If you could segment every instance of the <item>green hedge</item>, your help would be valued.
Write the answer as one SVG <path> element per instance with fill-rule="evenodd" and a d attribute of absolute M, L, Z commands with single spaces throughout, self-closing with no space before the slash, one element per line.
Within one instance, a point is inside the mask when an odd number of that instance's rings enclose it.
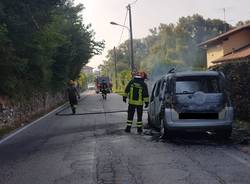
<path fill-rule="evenodd" d="M 235 115 L 236 119 L 245 120 L 250 121 L 250 58 L 247 59 L 234 61 L 235 62 L 230 62 L 218 65 L 213 67 L 213 69 L 224 72 L 225 75 L 229 82 L 231 90 L 231 96 L 235 109 Z"/>

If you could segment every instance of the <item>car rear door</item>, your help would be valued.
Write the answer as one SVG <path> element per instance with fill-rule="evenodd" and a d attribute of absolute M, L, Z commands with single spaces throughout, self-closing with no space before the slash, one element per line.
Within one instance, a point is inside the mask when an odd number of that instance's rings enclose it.
<path fill-rule="evenodd" d="M 154 95 L 157 84 L 158 83 L 155 83 L 152 91 L 151 94 L 150 98 L 150 102 L 148 111 L 150 119 L 152 122 L 153 124 L 154 122 L 153 123 L 154 120 L 154 113 L 155 109 L 154 111 L 155 104 L 154 106 L 155 102 L 154 103 L 155 96 Z"/>
<path fill-rule="evenodd" d="M 161 95 L 160 95 L 161 90 L 162 80 L 159 80 L 156 86 L 154 97 L 154 119 L 156 126 L 160 126 L 159 116 L 161 109 L 161 97 L 160 99 Z"/>

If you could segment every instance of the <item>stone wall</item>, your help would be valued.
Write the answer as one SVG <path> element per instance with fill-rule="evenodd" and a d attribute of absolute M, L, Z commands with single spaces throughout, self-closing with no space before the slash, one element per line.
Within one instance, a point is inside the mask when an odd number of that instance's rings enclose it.
<path fill-rule="evenodd" d="M 4 96 L 0 96 L 0 130 L 1 128 L 12 127 L 16 127 L 27 122 L 28 122 L 44 113 L 49 111 L 65 101 L 65 98 L 63 93 L 59 93 L 52 95 L 48 93 L 42 94 L 36 93 L 38 94 L 33 94 L 31 98 L 29 100 L 20 98 L 14 100 Z"/>
<path fill-rule="evenodd" d="M 237 119 L 250 121 L 250 58 L 246 59 L 229 62 L 215 66 L 214 65 L 213 69 L 221 71 L 224 73 L 229 82 L 229 85 L 231 89 L 231 96 L 235 109 L 235 118 Z"/>

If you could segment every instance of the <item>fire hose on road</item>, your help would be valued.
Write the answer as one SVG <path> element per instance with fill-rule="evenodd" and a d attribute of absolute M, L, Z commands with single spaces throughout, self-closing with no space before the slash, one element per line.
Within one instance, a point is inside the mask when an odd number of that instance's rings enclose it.
<path fill-rule="evenodd" d="M 70 113 L 61 113 L 68 108 L 70 107 L 68 106 L 67 106 L 54 114 L 58 115 L 56 116 L 64 116 L 79 115 L 89 115 L 104 114 L 119 113 L 126 112 L 127 114 L 127 110 L 118 110 L 104 111 L 90 112 L 78 113 L 74 114 Z M 144 109 L 144 112 L 147 112 L 148 109 Z"/>
<path fill-rule="evenodd" d="M 76 114 L 68 113 L 61 113 L 64 111 L 69 108 L 70 108 L 70 106 L 68 103 L 65 107 L 55 113 L 56 116 L 66 116 L 81 115 L 81 116 L 85 115 L 89 115 L 104 114 L 122 113 L 125 112 L 126 114 L 128 110 L 127 109 L 125 110 L 119 110 L 103 111 L 91 112 L 75 113 Z M 80 101 L 84 100 L 88 95 L 85 96 L 78 101 Z M 142 110 L 145 112 L 146 112 L 149 110 L 147 109 Z"/>

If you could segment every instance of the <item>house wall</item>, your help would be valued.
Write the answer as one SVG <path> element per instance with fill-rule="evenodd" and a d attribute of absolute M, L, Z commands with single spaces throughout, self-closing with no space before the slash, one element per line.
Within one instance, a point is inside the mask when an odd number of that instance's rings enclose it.
<path fill-rule="evenodd" d="M 246 30 L 243 30 L 228 37 L 228 40 L 223 41 L 224 56 L 225 55 L 226 55 L 233 52 L 235 50 L 237 50 L 245 46 L 250 44 L 250 29 Z"/>
<path fill-rule="evenodd" d="M 94 72 L 93 71 L 92 69 L 83 69 L 82 72 L 86 74 L 90 74 Z"/>
<path fill-rule="evenodd" d="M 84 66 L 81 71 L 84 73 L 90 74 L 88 73 L 93 73 L 93 68 L 88 66 Z"/>
<path fill-rule="evenodd" d="M 246 29 L 234 34 L 229 36 L 229 37 L 219 44 L 207 47 L 207 68 L 214 66 L 214 65 L 212 62 L 228 54 L 232 53 L 232 52 L 250 44 L 250 29 Z"/>
<path fill-rule="evenodd" d="M 224 53 L 222 45 L 215 45 L 217 46 L 209 47 L 207 50 L 207 66 L 208 68 L 214 65 L 212 62 L 213 61 L 217 59 L 219 59 L 219 58 L 224 56 Z"/>

